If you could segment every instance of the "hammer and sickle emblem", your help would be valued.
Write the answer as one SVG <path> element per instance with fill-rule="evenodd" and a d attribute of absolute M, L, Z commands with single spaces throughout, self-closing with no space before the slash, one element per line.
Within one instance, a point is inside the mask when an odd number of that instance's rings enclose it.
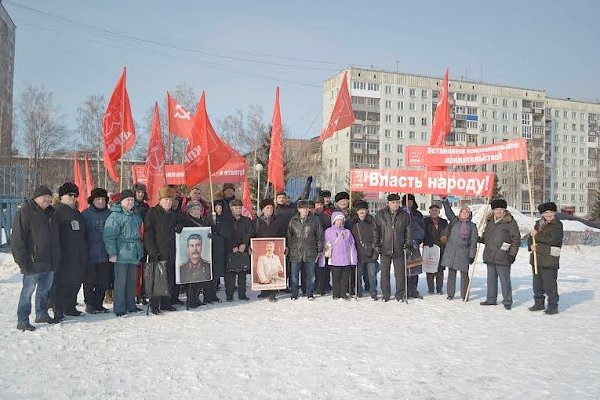
<path fill-rule="evenodd" d="M 176 111 L 174 115 L 175 118 L 179 118 L 189 120 L 191 120 L 191 112 L 187 111 L 179 104 L 177 104 L 175 108 L 176 108 Z"/>

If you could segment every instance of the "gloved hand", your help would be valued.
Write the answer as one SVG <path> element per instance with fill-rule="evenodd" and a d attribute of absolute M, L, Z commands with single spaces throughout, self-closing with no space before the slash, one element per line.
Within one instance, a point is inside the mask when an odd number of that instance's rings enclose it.
<path fill-rule="evenodd" d="M 308 184 L 312 183 L 313 179 L 313 176 L 309 176 L 307 179 L 307 183 L 310 183 Z"/>
<path fill-rule="evenodd" d="M 284 250 L 284 255 L 286 255 L 287 257 L 288 253 L 288 249 L 287 246 Z"/>
<path fill-rule="evenodd" d="M 469 257 L 469 264 L 473 264 L 475 260 L 475 259 L 471 257 L 470 259 Z"/>
<path fill-rule="evenodd" d="M 513 255 L 508 255 L 508 260 L 511 265 L 513 264 L 515 260 L 515 256 Z"/>
<path fill-rule="evenodd" d="M 482 237 L 478 237 L 478 243 L 484 243 L 484 238 Z"/>
<path fill-rule="evenodd" d="M 403 249 L 409 250 L 407 249 L 411 249 L 413 248 L 412 244 L 408 243 L 405 243 L 403 247 L 405 248 Z"/>
<path fill-rule="evenodd" d="M 208 238 L 211 239 L 212 239 L 213 235 L 212 236 L 212 232 L 208 232 L 207 235 Z"/>
<path fill-rule="evenodd" d="M 177 224 L 175 227 L 175 232 L 179 234 L 182 232 L 183 226 L 182 224 Z"/>

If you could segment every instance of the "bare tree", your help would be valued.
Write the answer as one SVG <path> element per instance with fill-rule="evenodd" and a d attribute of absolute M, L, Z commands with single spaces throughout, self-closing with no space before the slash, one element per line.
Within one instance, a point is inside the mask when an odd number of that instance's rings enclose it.
<path fill-rule="evenodd" d="M 67 133 L 66 128 L 62 122 L 63 115 L 59 115 L 59 108 L 54 103 L 53 93 L 27 83 L 25 88 L 21 94 L 17 109 L 17 117 L 19 121 L 19 126 L 26 154 L 29 156 L 29 165 L 31 176 L 29 180 L 31 191 L 37 185 L 40 179 L 40 159 L 50 156 L 61 148 L 66 141 L 65 137 Z"/>
<path fill-rule="evenodd" d="M 101 161 L 103 152 L 102 129 L 103 122 L 106 106 L 106 98 L 102 95 L 89 95 L 82 105 L 77 110 L 77 132 L 82 140 L 82 147 L 88 152 L 95 155 L 97 176 L 95 180 L 99 186 L 102 179 L 101 172 L 102 174 Z"/>
<path fill-rule="evenodd" d="M 264 143 L 264 139 L 270 137 L 270 123 L 264 121 L 263 110 L 261 106 L 255 105 L 251 105 L 246 113 L 239 109 L 235 113 L 217 121 L 216 125 L 218 134 L 240 153 L 243 154 L 254 152 L 254 163 L 256 163 L 257 156 L 256 152 Z M 283 134 L 285 137 L 285 130 Z"/>

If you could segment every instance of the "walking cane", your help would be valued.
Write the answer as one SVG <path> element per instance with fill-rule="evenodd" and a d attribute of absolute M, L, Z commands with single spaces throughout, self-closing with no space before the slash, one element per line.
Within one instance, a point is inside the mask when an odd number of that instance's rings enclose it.
<path fill-rule="evenodd" d="M 405 274 L 404 280 L 405 290 L 403 299 L 408 305 L 408 271 L 407 254 L 407 250 L 405 247 L 403 250 L 404 255 L 405 271 L 404 270 Z"/>
<path fill-rule="evenodd" d="M 477 243 L 477 247 L 473 265 L 473 270 L 467 287 L 467 291 L 465 296 L 464 303 L 468 303 L 469 299 L 472 283 L 475 273 L 476 264 L 480 249 L 481 248 L 480 243 Z M 487 207 L 490 201 L 490 199 L 488 196 L 484 211 L 482 216 L 482 220 L 480 221 L 481 231 L 482 233 L 485 229 L 485 226 L 487 223 L 486 215 L 487 217 Z M 479 235 L 479 228 L 478 230 L 478 237 Z"/>
<path fill-rule="evenodd" d="M 148 302 L 146 306 L 146 315 L 149 316 L 150 306 L 150 300 L 152 295 L 154 291 L 155 273 L 155 267 L 153 264 L 152 269 L 152 275 L 151 273 L 152 279 L 152 284 L 150 289 L 150 294 L 147 294 L 149 298 Z M 150 257 L 146 256 L 146 263 L 148 263 L 149 258 Z"/>
<path fill-rule="evenodd" d="M 354 266 L 355 270 L 355 298 L 358 302 L 359 299 L 358 294 L 358 262 L 356 266 Z"/>

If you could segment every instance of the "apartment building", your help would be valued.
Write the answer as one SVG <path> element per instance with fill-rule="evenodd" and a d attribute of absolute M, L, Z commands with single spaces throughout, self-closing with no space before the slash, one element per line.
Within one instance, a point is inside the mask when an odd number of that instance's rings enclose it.
<path fill-rule="evenodd" d="M 14 53 L 15 51 L 15 25 L 0 1 L 0 159 L 2 163 L 11 155 L 12 147 L 13 102 Z"/>
<path fill-rule="evenodd" d="M 446 145 L 473 146 L 492 144 L 505 140 L 524 138 L 528 141 L 529 165 L 534 205 L 552 199 L 560 205 L 575 205 L 578 214 L 587 214 L 590 184 L 594 183 L 591 170 L 598 168 L 597 151 L 587 150 L 587 163 L 569 166 L 569 177 L 575 167 L 577 176 L 584 175 L 573 190 L 569 180 L 568 189 L 553 179 L 562 172 L 548 166 L 550 155 L 556 153 L 553 147 L 561 147 L 565 135 L 560 135 L 550 150 L 548 132 L 548 104 L 553 104 L 553 109 L 569 110 L 569 119 L 574 111 L 580 117 L 583 112 L 587 119 L 585 130 L 588 149 L 595 148 L 587 138 L 599 134 L 597 113 L 598 104 L 567 101 L 566 105 L 557 100 L 547 99 L 544 90 L 522 88 L 467 81 L 449 80 L 449 96 L 452 113 L 452 130 L 446 139 Z M 340 131 L 322 143 L 323 182 L 330 182 L 333 190 L 342 190 L 348 187 L 348 170 L 352 168 L 411 168 L 404 166 L 404 149 L 408 145 L 429 143 L 432 123 L 442 78 L 355 68 L 348 68 L 349 88 L 356 120 L 352 127 Z M 510 205 L 526 213 L 530 208 L 526 162 L 515 162 L 462 168 L 469 171 L 495 172 L 503 195 Z M 326 123 L 332 110 L 344 70 L 324 82 L 323 115 Z M 425 206 L 432 201 L 432 196 L 418 196 L 420 206 Z M 385 194 L 378 194 L 378 200 L 383 203 Z M 463 199 L 476 202 L 483 199 Z M 573 122 L 568 122 L 571 130 Z"/>

